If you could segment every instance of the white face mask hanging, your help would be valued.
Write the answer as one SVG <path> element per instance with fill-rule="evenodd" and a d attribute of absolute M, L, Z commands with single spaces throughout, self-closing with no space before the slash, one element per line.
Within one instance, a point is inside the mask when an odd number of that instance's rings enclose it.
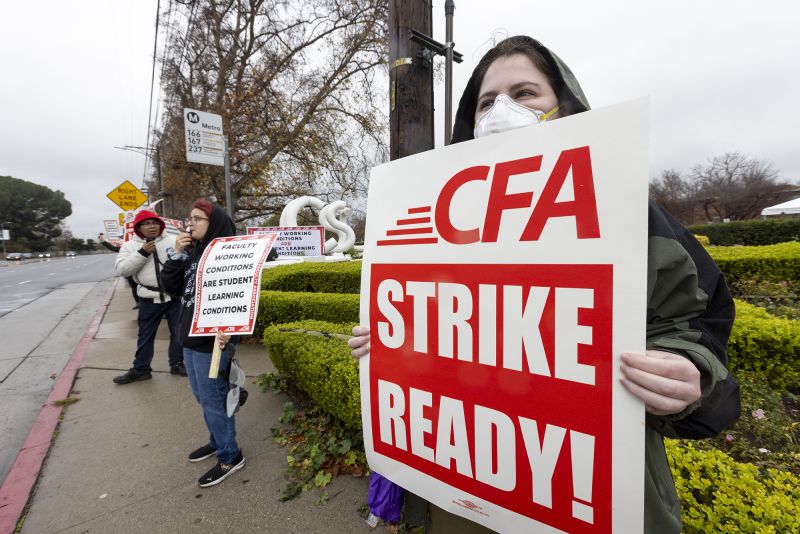
<path fill-rule="evenodd" d="M 479 118 L 474 128 L 474 138 L 481 138 L 494 134 L 544 122 L 558 111 L 558 105 L 546 113 L 542 111 L 529 108 L 514 102 L 508 95 L 500 94 L 496 98 L 490 109 Z"/>

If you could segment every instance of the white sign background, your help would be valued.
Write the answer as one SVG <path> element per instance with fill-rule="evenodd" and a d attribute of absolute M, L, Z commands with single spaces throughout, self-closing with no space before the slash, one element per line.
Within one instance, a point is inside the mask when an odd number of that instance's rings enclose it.
<path fill-rule="evenodd" d="M 188 108 L 183 108 L 187 161 L 191 162 L 208 164 L 220 166 L 224 166 L 224 135 L 222 121 L 222 116 Z"/>
<path fill-rule="evenodd" d="M 371 268 L 381 264 L 430 264 L 613 265 L 612 381 L 611 478 L 610 515 L 612 532 L 639 533 L 643 527 L 644 439 L 645 415 L 643 405 L 620 385 L 619 353 L 645 350 L 648 170 L 648 101 L 644 99 L 596 110 L 538 125 L 403 158 L 373 169 L 370 181 L 361 298 L 361 324 L 370 324 Z M 589 146 L 601 239 L 576 239 L 575 217 L 549 218 L 538 241 L 518 241 L 532 208 L 503 210 L 497 242 L 456 245 L 439 238 L 437 244 L 421 244 L 401 246 L 378 246 L 378 242 L 404 238 L 390 237 L 404 218 L 414 217 L 415 210 L 429 206 L 430 215 L 444 184 L 460 171 L 479 164 L 491 166 L 488 179 L 465 182 L 453 196 L 448 215 L 455 229 L 483 228 L 491 179 L 496 163 L 542 155 L 540 172 L 510 177 L 506 193 L 511 194 L 533 191 L 533 206 L 562 150 Z M 375 340 L 379 332 L 373 331 L 372 355 L 359 360 L 364 438 L 370 468 L 441 507 L 502 532 L 556 532 L 560 530 L 470 493 L 376 451 L 373 437 L 378 435 L 373 426 L 370 368 L 372 358 L 378 358 Z M 568 178 L 558 197 L 558 203 L 573 196 Z M 580 399 L 563 399 L 565 410 L 581 410 Z M 433 353 L 422 358 L 441 358 Z"/>
<path fill-rule="evenodd" d="M 278 237 L 274 246 L 279 257 L 298 257 L 302 256 L 311 257 L 324 255 L 324 228 L 321 226 L 300 226 L 298 227 L 247 227 L 247 233 L 251 235 L 273 232 L 278 232 Z"/>
<path fill-rule="evenodd" d="M 207 247 L 198 263 L 196 279 L 196 301 L 195 310 L 189 335 L 194 336 L 214 334 L 218 331 L 240 334 L 253 334 L 259 304 L 260 282 L 263 264 L 277 236 L 276 233 L 257 235 L 225 237 L 215 238 Z"/>
<path fill-rule="evenodd" d="M 122 233 L 118 223 L 116 220 L 104 220 L 104 226 L 106 234 L 110 237 L 121 237 Z"/>

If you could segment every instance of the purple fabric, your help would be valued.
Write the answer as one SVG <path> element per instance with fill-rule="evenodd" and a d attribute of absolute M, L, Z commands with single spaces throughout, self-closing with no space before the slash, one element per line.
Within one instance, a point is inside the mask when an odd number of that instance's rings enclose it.
<path fill-rule="evenodd" d="M 375 472 L 372 472 L 369 485 L 368 500 L 369 509 L 375 515 L 387 523 L 395 523 L 400 521 L 401 513 L 404 497 L 404 489 Z"/>

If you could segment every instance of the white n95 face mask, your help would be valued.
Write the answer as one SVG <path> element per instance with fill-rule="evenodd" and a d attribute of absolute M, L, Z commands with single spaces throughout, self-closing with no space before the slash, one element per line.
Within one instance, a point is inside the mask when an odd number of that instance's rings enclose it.
<path fill-rule="evenodd" d="M 558 111 L 558 105 L 548 112 L 532 109 L 515 102 L 508 96 L 504 94 L 499 94 L 490 109 L 480 117 L 474 128 L 474 139 L 485 137 L 490 135 L 544 122 L 551 116 Z"/>

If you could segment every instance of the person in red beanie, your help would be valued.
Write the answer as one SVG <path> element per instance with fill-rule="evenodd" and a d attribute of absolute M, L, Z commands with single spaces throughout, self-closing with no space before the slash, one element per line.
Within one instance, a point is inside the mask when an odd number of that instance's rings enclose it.
<path fill-rule="evenodd" d="M 179 324 L 180 300 L 173 297 L 166 292 L 161 282 L 161 270 L 167 259 L 167 249 L 175 246 L 175 236 L 164 235 L 165 223 L 155 212 L 143 210 L 136 215 L 134 222 L 134 236 L 122 245 L 115 263 L 116 270 L 122 277 L 132 277 L 137 285 L 137 293 L 139 297 L 138 322 L 139 328 L 136 351 L 132 368 L 125 373 L 112 379 L 116 384 L 125 384 L 152 378 L 151 364 L 154 354 L 154 341 L 161 320 L 166 317 L 170 333 L 170 338 L 168 355 L 171 374 L 187 376 L 183 361 L 183 349 L 180 341 Z"/>

